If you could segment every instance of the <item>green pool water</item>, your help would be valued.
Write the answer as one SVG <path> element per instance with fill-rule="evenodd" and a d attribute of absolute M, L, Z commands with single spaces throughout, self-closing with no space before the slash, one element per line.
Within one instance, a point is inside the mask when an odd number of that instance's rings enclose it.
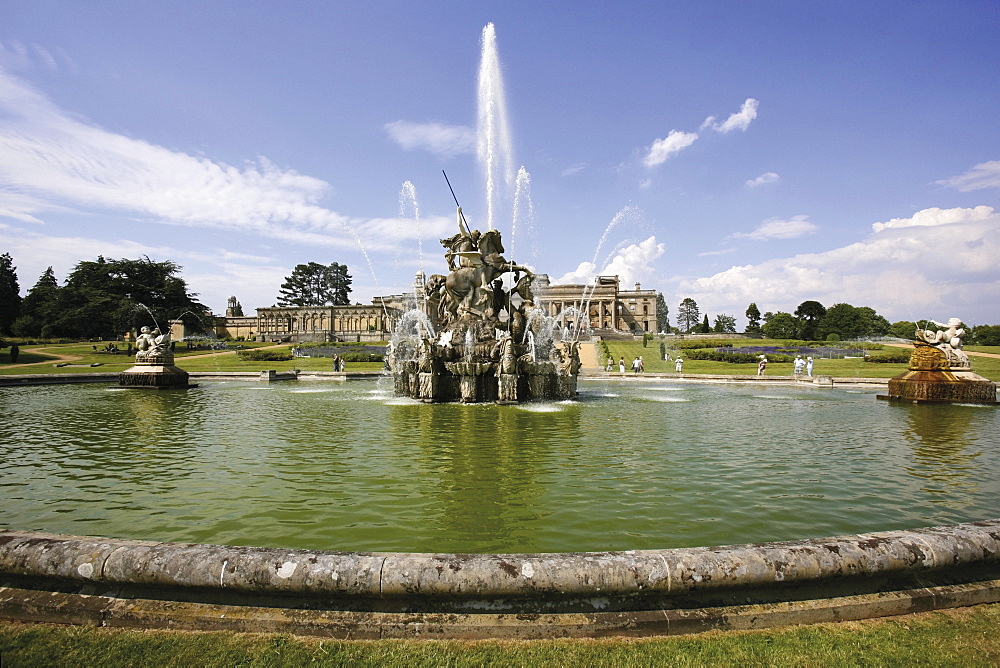
<path fill-rule="evenodd" d="M 948 405 L 901 406 L 875 400 L 876 391 L 630 380 L 581 381 L 578 400 L 517 406 L 422 404 L 390 396 L 390 383 L 301 381 L 281 383 L 206 382 L 188 391 L 155 392 L 88 385 L 0 389 L 0 526 L 17 529 L 156 540 L 338 550 L 428 552 L 562 552 L 661 548 L 786 540 L 951 523 L 1000 517 L 1000 411 L 995 407 Z"/>

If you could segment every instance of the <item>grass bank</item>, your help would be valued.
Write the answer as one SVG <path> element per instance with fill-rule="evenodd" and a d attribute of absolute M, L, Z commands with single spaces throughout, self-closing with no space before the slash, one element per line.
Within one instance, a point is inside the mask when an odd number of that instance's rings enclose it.
<path fill-rule="evenodd" d="M 671 361 L 664 361 L 659 353 L 659 341 L 655 339 L 644 347 L 641 341 L 606 341 L 611 356 L 616 360 L 624 357 L 627 375 L 631 373 L 631 362 L 636 357 L 641 355 L 646 373 L 675 373 L 675 358 L 679 353 L 683 360 L 683 374 L 696 374 L 753 375 L 757 372 L 757 363 L 746 363 L 738 364 L 707 360 L 693 360 L 686 357 L 684 350 L 670 350 Z M 838 377 L 891 378 L 905 371 L 908 365 L 904 363 L 881 363 L 867 362 L 863 358 L 827 359 L 815 356 L 813 374 Z M 1000 359 L 987 357 L 971 356 L 974 372 L 992 381 L 1000 381 Z M 792 362 L 769 362 L 766 371 L 766 375 L 793 375 Z M 995 352 L 995 347 L 972 347 L 969 351 L 980 352 Z M 773 345 L 781 342 L 754 339 L 753 345 Z"/>
<path fill-rule="evenodd" d="M 131 358 L 123 354 L 115 355 L 94 350 L 91 343 L 23 345 L 17 366 L 11 366 L 8 349 L 0 350 L 0 374 L 29 374 L 119 372 L 132 366 Z M 179 346 L 175 354 L 176 364 L 188 372 L 216 372 L 275 370 L 331 371 L 333 362 L 328 358 L 297 358 L 282 362 L 258 362 L 241 360 L 234 351 L 223 352 L 210 350 L 188 351 Z M 846 359 L 826 359 L 816 356 L 813 374 L 839 377 L 890 378 L 906 370 L 906 363 L 872 363 L 860 358 Z M 627 373 L 631 373 L 631 361 L 638 356 L 643 356 L 645 371 L 649 373 L 675 373 L 674 361 L 664 361 L 659 354 L 659 340 L 654 339 L 643 347 L 642 342 L 622 341 L 608 341 L 608 347 L 614 359 L 625 358 Z M 679 352 L 684 359 L 683 372 L 689 374 L 753 375 L 758 370 L 755 363 L 734 364 L 725 362 L 687 359 L 682 351 L 670 350 L 672 359 Z M 1000 381 L 1000 358 L 972 356 L 973 371 L 993 381 Z M 792 375 L 792 363 L 770 362 L 767 368 L 767 375 Z M 348 362 L 347 371 L 380 371 L 382 363 Z M 291 344 L 244 343 L 244 347 L 267 347 L 279 352 L 289 352 Z M 999 353 L 1000 347 L 968 347 L 969 352 Z M 55 366 L 61 358 L 71 358 L 71 366 Z M 754 344 L 764 345 L 781 343 L 776 341 L 754 340 Z"/>
<path fill-rule="evenodd" d="M 90 343 L 71 343 L 67 344 L 44 344 L 22 347 L 16 366 L 11 365 L 8 349 L 0 351 L 0 375 L 14 374 L 91 373 L 95 372 L 114 373 L 124 371 L 133 365 L 133 358 L 123 353 L 116 355 L 94 349 L 95 345 Z M 332 361 L 328 358 L 297 358 L 287 361 L 243 361 L 237 355 L 237 351 L 195 350 L 190 351 L 180 344 L 175 352 L 175 363 L 187 372 L 219 372 L 246 371 L 251 372 L 270 369 L 281 371 L 296 369 L 307 371 L 332 371 Z M 278 352 L 289 352 L 292 346 L 266 343 L 242 343 L 245 349 L 267 347 Z M 348 371 L 379 371 L 382 367 L 382 363 L 348 363 Z M 69 362 L 70 366 L 55 366 L 64 362 Z"/>
<path fill-rule="evenodd" d="M 337 641 L 283 635 L 146 631 L 8 623 L 0 625 L 0 662 L 5 666 L 103 666 L 116 665 L 283 666 L 318 665 L 341 666 L 518 666 L 537 665 L 626 667 L 656 665 L 687 666 L 745 665 L 754 666 L 888 666 L 917 665 L 979 666 L 1000 664 L 1000 604 L 885 619 L 760 631 L 714 632 L 690 636 L 649 639 L 602 639 L 535 641 Z"/>

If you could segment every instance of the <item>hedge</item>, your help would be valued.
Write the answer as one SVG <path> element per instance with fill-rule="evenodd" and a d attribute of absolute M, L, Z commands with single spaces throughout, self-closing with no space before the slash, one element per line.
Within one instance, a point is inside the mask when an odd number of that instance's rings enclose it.
<path fill-rule="evenodd" d="M 911 353 L 910 351 L 888 351 L 875 355 L 867 355 L 864 362 L 885 363 L 908 363 L 910 359 Z"/>
<path fill-rule="evenodd" d="M 759 355 L 748 353 L 738 353 L 718 352 L 713 349 L 699 349 L 686 350 L 686 355 L 689 360 L 704 360 L 724 362 L 737 364 L 742 363 L 755 363 L 759 362 Z M 774 354 L 770 354 L 766 356 L 769 363 L 783 363 L 792 362 L 794 358 L 790 355 Z"/>
<path fill-rule="evenodd" d="M 244 361 L 289 361 L 293 359 L 293 355 L 289 352 L 280 352 L 272 350 L 261 350 L 241 350 L 237 352 L 237 356 Z"/>

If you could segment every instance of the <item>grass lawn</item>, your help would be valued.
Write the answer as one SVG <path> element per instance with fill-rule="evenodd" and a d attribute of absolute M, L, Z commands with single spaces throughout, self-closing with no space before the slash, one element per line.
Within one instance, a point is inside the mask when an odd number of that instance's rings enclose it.
<path fill-rule="evenodd" d="M 758 631 L 716 632 L 687 636 L 647 639 L 593 639 L 537 641 L 442 641 L 428 640 L 342 641 L 269 634 L 195 633 L 0 623 L 0 662 L 5 666 L 149 666 L 172 665 L 224 666 L 290 666 L 313 665 L 344 666 L 607 666 L 622 667 L 659 665 L 682 666 L 983 666 L 1000 664 L 1000 605 L 992 605 L 884 619 Z"/>
<path fill-rule="evenodd" d="M 92 343 L 22 345 L 18 363 L 52 361 L 52 364 L 10 367 L 9 349 L 0 350 L 0 374 L 121 372 L 132 365 L 130 357 L 94 351 Z M 284 370 L 332 371 L 332 361 L 328 358 L 295 358 L 286 362 L 256 362 L 239 360 L 235 351 L 223 352 L 210 350 L 188 351 L 181 344 L 175 353 L 176 364 L 188 372 Z M 906 370 L 906 363 L 872 363 L 859 359 L 825 359 L 815 356 L 814 375 L 846 377 L 890 378 Z M 674 361 L 664 362 L 659 354 L 659 340 L 655 339 L 644 347 L 641 342 L 608 341 L 607 345 L 615 359 L 625 357 L 626 373 L 631 373 L 631 362 L 635 356 L 643 356 L 645 372 L 654 373 L 675 373 Z M 673 359 L 679 351 L 684 360 L 683 374 L 755 375 L 757 370 L 756 363 L 738 364 L 705 360 L 691 360 L 684 357 L 684 351 L 669 350 Z M 973 371 L 993 381 L 1000 381 L 1000 359 L 972 356 Z M 769 362 L 766 375 L 792 375 L 792 363 Z M 348 362 L 347 371 L 380 371 L 382 363 Z M 73 366 L 55 367 L 59 355 L 74 356 Z M 972 352 L 998 352 L 1000 347 L 968 347 Z M 270 343 L 242 343 L 246 348 L 274 346 Z M 287 353 L 293 345 L 283 344 L 272 349 Z M 779 343 L 765 340 L 754 340 L 753 344 L 764 345 Z M 96 363 L 101 366 L 81 366 Z"/>
<path fill-rule="evenodd" d="M 891 378 L 907 370 L 907 363 L 881 363 L 865 362 L 862 358 L 846 359 L 825 359 L 815 356 L 813 375 L 825 375 L 838 377 Z M 615 360 L 625 358 L 626 374 L 632 373 L 631 362 L 637 356 L 643 357 L 645 371 L 651 373 L 675 373 L 675 361 L 663 361 L 659 354 L 659 340 L 655 339 L 643 347 L 642 342 L 620 341 L 608 341 L 607 346 Z M 672 359 L 679 353 L 684 361 L 683 374 L 756 375 L 757 363 L 739 364 L 706 360 L 689 360 L 684 355 L 684 350 L 673 350 L 667 349 Z M 971 360 L 974 372 L 990 380 L 1000 381 L 1000 359 L 973 356 Z M 766 371 L 766 375 L 793 375 L 792 362 L 779 363 L 769 362 Z M 752 345 L 776 345 L 776 341 L 754 340 Z M 982 347 L 981 352 L 992 352 L 997 347 Z M 977 350 L 971 346 L 970 351 Z"/>
<path fill-rule="evenodd" d="M 14 374 L 90 373 L 97 372 L 114 373 L 123 371 L 133 365 L 132 358 L 124 354 L 115 355 L 93 350 L 94 343 L 72 343 L 68 344 L 45 344 L 21 347 L 18 364 L 47 361 L 51 363 L 28 366 L 10 366 L 9 349 L 0 350 L 0 375 Z M 178 366 L 189 372 L 284 370 L 298 369 L 306 371 L 332 371 L 332 361 L 328 358 L 295 358 L 286 362 L 243 361 L 237 355 L 237 351 L 199 350 L 188 351 L 182 343 L 175 352 L 175 361 Z M 381 371 L 382 363 L 348 363 L 348 371 Z M 243 348 L 259 348 L 275 345 L 270 343 L 242 342 Z M 60 356 L 72 357 L 71 366 L 56 367 Z M 288 344 L 272 348 L 278 352 L 289 352 L 292 346 Z M 99 349 L 107 344 L 98 344 Z M 97 363 L 101 366 L 87 366 Z"/>

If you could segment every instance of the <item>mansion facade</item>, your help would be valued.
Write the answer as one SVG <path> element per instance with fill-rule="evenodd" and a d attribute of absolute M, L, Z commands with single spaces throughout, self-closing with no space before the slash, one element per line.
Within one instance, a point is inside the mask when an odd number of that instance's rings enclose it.
<path fill-rule="evenodd" d="M 376 298 L 369 305 L 285 306 L 258 307 L 255 316 L 245 316 L 235 296 L 229 299 L 225 316 L 215 318 L 215 335 L 220 338 L 266 341 L 313 342 L 371 342 L 388 340 L 397 322 L 407 310 L 417 307 L 426 308 L 427 301 L 423 297 L 424 275 L 417 274 L 413 292 Z M 572 284 L 551 286 L 548 275 L 536 274 L 532 289 L 538 306 L 551 316 L 558 319 L 561 327 L 571 329 L 581 326 L 585 317 L 596 336 L 633 336 L 657 332 L 657 294 L 656 290 L 642 289 L 638 282 L 632 290 L 623 290 L 618 276 L 599 276 L 593 285 Z M 175 332 L 174 338 L 183 339 L 183 332 Z"/>

